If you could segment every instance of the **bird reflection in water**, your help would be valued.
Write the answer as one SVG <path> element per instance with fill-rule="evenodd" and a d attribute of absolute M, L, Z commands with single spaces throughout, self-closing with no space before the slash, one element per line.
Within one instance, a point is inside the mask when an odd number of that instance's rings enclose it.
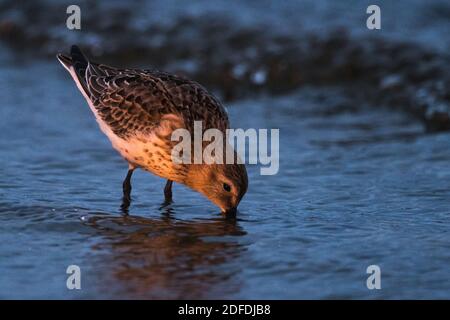
<path fill-rule="evenodd" d="M 85 223 L 96 230 L 102 240 L 93 249 L 105 252 L 107 261 L 102 260 L 101 264 L 108 266 L 108 271 L 99 276 L 107 278 L 105 284 L 110 286 L 112 282 L 123 298 L 178 299 L 225 298 L 231 294 L 238 292 L 242 281 L 239 277 L 240 265 L 237 261 L 246 248 L 242 237 L 247 234 L 239 225 L 237 219 L 226 219 L 220 216 L 212 219 L 187 221 L 176 219 L 174 210 L 170 204 L 166 204 L 161 207 L 161 218 L 147 218 L 128 214 L 128 210 L 123 216 L 98 215 L 88 218 Z"/>

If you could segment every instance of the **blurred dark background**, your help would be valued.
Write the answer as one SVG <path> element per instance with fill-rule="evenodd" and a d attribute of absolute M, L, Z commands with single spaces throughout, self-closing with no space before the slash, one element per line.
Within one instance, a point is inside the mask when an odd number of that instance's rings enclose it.
<path fill-rule="evenodd" d="M 0 39 L 2 44 L 18 53 L 31 56 L 35 59 L 43 57 L 53 58 L 56 52 L 67 51 L 74 42 L 81 45 L 94 59 L 118 65 L 151 67 L 168 70 L 189 76 L 213 89 L 227 101 L 258 93 L 283 94 L 305 85 L 351 84 L 355 86 L 355 99 L 406 110 L 424 121 L 427 129 L 433 131 L 450 129 L 449 113 L 448 74 L 450 40 L 447 33 L 450 28 L 450 4 L 444 0 L 422 1 L 377 1 L 381 9 L 382 30 L 367 30 L 366 25 L 366 9 L 370 1 L 247 1 L 159 1 L 78 1 L 81 11 L 81 30 L 68 30 L 65 26 L 68 1 L 15 1 L 3 0 L 0 6 Z"/>

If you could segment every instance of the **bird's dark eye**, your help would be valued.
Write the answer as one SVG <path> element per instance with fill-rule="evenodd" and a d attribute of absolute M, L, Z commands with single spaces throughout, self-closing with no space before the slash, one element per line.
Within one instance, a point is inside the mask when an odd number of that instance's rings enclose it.
<path fill-rule="evenodd" d="M 223 183 L 223 189 L 228 192 L 232 191 L 231 190 L 230 184 L 229 186 L 227 183 Z"/>

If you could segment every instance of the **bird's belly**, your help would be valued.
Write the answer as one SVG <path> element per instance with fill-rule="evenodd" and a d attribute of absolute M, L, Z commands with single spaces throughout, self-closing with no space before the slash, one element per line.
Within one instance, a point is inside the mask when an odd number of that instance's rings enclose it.
<path fill-rule="evenodd" d="M 92 103 L 88 100 L 89 105 L 94 114 L 102 132 L 109 138 L 114 149 L 118 151 L 121 156 L 133 167 L 139 167 L 163 178 L 172 180 L 178 182 L 182 182 L 182 176 L 181 167 L 174 164 L 171 158 L 171 151 L 170 142 L 159 138 L 156 133 L 145 135 L 136 131 L 135 135 L 126 138 L 122 138 L 116 135 L 109 126 L 99 115 Z"/>
<path fill-rule="evenodd" d="M 137 136 L 126 139 L 119 138 L 117 137 L 112 139 L 110 138 L 112 145 L 129 164 L 134 167 L 139 167 L 145 170 L 153 173 L 164 178 L 170 179 L 175 169 L 170 154 L 165 143 L 157 138 L 150 136 Z"/>

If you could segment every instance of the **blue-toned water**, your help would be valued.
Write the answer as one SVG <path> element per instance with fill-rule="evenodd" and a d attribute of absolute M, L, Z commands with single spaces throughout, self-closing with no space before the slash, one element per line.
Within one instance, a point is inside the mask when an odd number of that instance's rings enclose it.
<path fill-rule="evenodd" d="M 128 167 L 100 131 L 86 103 L 67 73 L 57 61 L 34 57 L 33 50 L 18 48 L 8 50 L 0 45 L 0 299 L 49 298 L 55 299 L 106 298 L 195 299 L 199 298 L 286 299 L 310 298 L 401 299 L 450 298 L 450 132 L 427 134 L 422 123 L 408 113 L 356 97 L 364 86 L 363 80 L 314 86 L 307 84 L 274 97 L 264 92 L 243 94 L 246 98 L 226 103 L 233 128 L 280 128 L 280 170 L 275 176 L 260 176 L 259 166 L 248 165 L 249 189 L 239 208 L 237 220 L 227 220 L 203 197 L 180 185 L 174 185 L 174 204 L 162 206 L 165 181 L 139 170 L 133 176 L 132 203 L 127 217 L 121 213 L 122 183 Z M 371 35 L 365 26 L 367 1 L 287 1 L 280 4 L 268 1 L 201 1 L 182 6 L 180 0 L 160 2 L 129 2 L 142 8 L 133 23 L 145 29 L 147 21 L 170 25 L 177 15 L 199 16 L 209 12 L 235 18 L 236 23 L 249 26 L 265 23 L 284 34 L 308 33 L 319 35 L 341 27 L 363 40 Z M 382 40 L 412 42 L 419 48 L 426 47 L 434 52 L 448 52 L 449 5 L 444 1 L 436 0 L 429 4 L 421 1 L 381 1 L 383 27 L 377 34 Z M 104 56 L 115 45 L 113 37 L 97 36 L 85 23 L 77 35 L 61 29 L 43 51 L 65 51 L 69 49 L 53 47 L 59 37 L 71 35 L 74 42 L 104 44 Z M 68 290 L 66 269 L 70 264 L 81 267 L 81 290 Z M 381 290 L 368 290 L 366 267 L 377 264 L 381 269 Z M 386 74 L 387 79 L 401 78 L 407 85 L 416 78 L 401 75 Z M 120 61 L 123 66 L 141 63 L 125 58 Z M 220 52 L 212 52 L 218 60 L 227 60 Z M 0 37 L 9 25 L 0 23 Z M 182 63 L 189 62 L 189 57 L 180 56 Z"/>
<path fill-rule="evenodd" d="M 450 162 L 449 133 L 426 135 L 420 123 L 406 115 L 381 108 L 362 108 L 346 111 L 346 92 L 338 88 L 305 88 L 292 95 L 276 98 L 264 97 L 228 104 L 232 126 L 246 128 L 280 128 L 280 172 L 274 176 L 259 176 L 259 167 L 249 166 L 250 188 L 241 205 L 237 221 L 225 221 L 216 208 L 199 195 L 177 184 L 174 189 L 174 204 L 161 209 L 163 180 L 139 171 L 133 178 L 133 201 L 128 218 L 120 215 L 121 186 L 127 167 L 98 129 L 93 116 L 68 76 L 57 63 L 42 62 L 18 66 L 10 62 L 2 64 L 2 93 L 0 154 L 2 163 L 0 170 L 0 298 L 412 298 L 449 298 L 450 281 L 447 274 L 450 261 Z M 382 290 L 369 291 L 366 287 L 366 267 L 373 264 L 380 265 L 382 272 Z M 66 267 L 72 264 L 80 266 L 82 273 L 82 290 L 69 291 L 66 287 Z M 339 113 L 331 109 L 337 100 L 341 106 Z"/>

